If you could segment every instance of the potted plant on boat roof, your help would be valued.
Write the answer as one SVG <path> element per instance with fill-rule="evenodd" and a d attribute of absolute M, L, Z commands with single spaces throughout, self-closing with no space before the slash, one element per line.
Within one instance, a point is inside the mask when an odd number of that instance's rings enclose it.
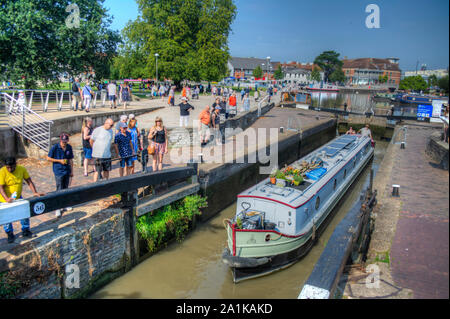
<path fill-rule="evenodd" d="M 270 180 L 271 184 L 276 184 L 276 176 L 279 171 L 278 169 L 274 168 L 271 173 L 270 176 Z"/>
<path fill-rule="evenodd" d="M 285 179 L 285 175 L 282 171 L 278 170 L 275 176 L 276 180 L 276 185 L 279 186 L 284 187 L 286 183 Z"/>
<path fill-rule="evenodd" d="M 297 175 L 295 175 L 294 178 L 293 182 L 295 186 L 299 186 L 303 181 L 303 178 L 301 174 Z"/>

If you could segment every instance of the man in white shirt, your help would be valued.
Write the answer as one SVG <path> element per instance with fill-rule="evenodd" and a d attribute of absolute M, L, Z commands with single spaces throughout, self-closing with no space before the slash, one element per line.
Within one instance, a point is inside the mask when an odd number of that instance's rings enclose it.
<path fill-rule="evenodd" d="M 102 177 L 107 180 L 109 177 L 109 171 L 111 171 L 111 147 L 113 139 L 113 132 L 112 128 L 115 122 L 110 118 L 105 121 L 104 125 L 95 129 L 92 134 L 90 141 L 92 148 L 92 156 L 95 162 L 96 171 L 94 174 L 94 182 L 98 181 L 99 177 L 103 173 Z"/>
<path fill-rule="evenodd" d="M 110 82 L 107 87 L 110 104 L 110 108 L 112 109 L 114 105 L 114 108 L 117 108 L 116 102 L 117 88 L 115 82 Z"/>

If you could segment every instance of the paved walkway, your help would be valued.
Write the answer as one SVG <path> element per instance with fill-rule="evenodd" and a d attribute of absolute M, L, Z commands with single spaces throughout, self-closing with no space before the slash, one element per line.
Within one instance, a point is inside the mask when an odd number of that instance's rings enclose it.
<path fill-rule="evenodd" d="M 449 172 L 441 169 L 425 153 L 426 145 L 432 132 L 442 128 L 426 124 L 420 125 L 408 125 L 406 149 L 401 150 L 399 145 L 390 145 L 375 179 L 374 187 L 379 190 L 380 197 L 375 211 L 377 215 L 376 224 L 369 250 L 369 259 L 367 264 L 377 264 L 380 268 L 380 279 L 381 283 L 379 288 L 367 288 L 366 281 L 367 273 L 356 270 L 351 272 L 344 296 L 350 298 L 388 298 L 449 299 Z M 400 185 L 400 198 L 395 198 L 391 196 L 393 183 Z"/>

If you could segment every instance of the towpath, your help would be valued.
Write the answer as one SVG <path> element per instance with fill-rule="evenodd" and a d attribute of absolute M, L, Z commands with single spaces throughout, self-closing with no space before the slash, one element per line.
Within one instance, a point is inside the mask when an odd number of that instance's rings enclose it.
<path fill-rule="evenodd" d="M 441 169 L 425 153 L 428 137 L 442 127 L 425 124 L 421 125 L 409 123 L 407 134 L 407 145 L 405 149 L 400 149 L 400 145 L 390 145 L 375 179 L 374 187 L 378 190 L 380 195 L 376 209 L 377 215 L 376 225 L 370 247 L 368 264 L 377 264 L 381 271 L 379 288 L 369 288 L 365 285 L 367 274 L 355 269 L 351 272 L 345 291 L 344 297 L 351 298 L 404 298 L 427 299 L 449 299 L 449 172 Z M 393 184 L 400 185 L 400 197 L 396 198 L 391 196 Z"/>

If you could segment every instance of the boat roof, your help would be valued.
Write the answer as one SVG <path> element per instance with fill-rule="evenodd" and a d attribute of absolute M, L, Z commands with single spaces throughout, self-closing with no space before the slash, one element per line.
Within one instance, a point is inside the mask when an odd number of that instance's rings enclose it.
<path fill-rule="evenodd" d="M 277 202 L 293 208 L 298 208 L 304 204 L 321 189 L 328 179 L 336 173 L 336 168 L 351 158 L 357 151 L 359 145 L 366 144 L 371 140 L 367 137 L 359 135 L 342 135 L 324 145 L 315 151 L 295 162 L 299 164 L 305 161 L 310 163 L 319 157 L 323 162 L 323 168 L 326 168 L 326 173 L 316 180 L 305 178 L 304 182 L 300 185 L 295 187 L 281 187 L 274 185 L 267 179 L 243 192 L 237 197 L 249 197 L 263 199 Z"/>

